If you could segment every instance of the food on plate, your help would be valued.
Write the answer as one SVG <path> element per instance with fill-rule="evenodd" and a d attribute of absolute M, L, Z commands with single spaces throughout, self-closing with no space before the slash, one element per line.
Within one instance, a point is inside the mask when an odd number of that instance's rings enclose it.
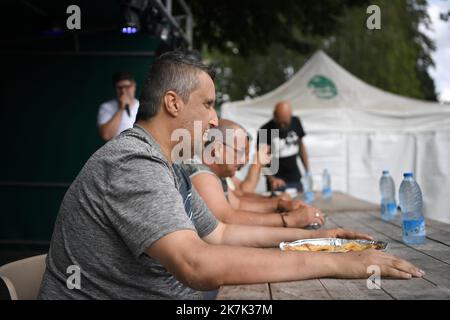
<path fill-rule="evenodd" d="M 298 251 L 321 252 L 340 252 L 361 251 L 372 248 L 379 250 L 383 250 L 387 247 L 387 243 L 379 241 L 358 240 L 336 239 L 319 239 L 299 240 L 294 242 L 288 243 L 280 243 L 280 249 L 288 251 Z"/>

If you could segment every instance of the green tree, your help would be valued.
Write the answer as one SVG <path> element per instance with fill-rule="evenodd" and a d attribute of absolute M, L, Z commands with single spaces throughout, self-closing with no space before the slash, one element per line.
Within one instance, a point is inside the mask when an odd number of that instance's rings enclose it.
<path fill-rule="evenodd" d="M 388 91 L 416 98 L 431 100 L 437 100 L 434 83 L 429 75 L 427 69 L 434 64 L 430 54 L 435 48 L 433 42 L 419 30 L 419 25 L 429 26 L 429 18 L 426 11 L 427 2 L 423 0 L 393 1 L 385 0 L 379 0 L 372 2 L 381 8 L 381 30 L 370 30 L 365 27 L 365 22 L 368 16 L 364 7 L 355 7 L 348 10 L 343 16 L 339 18 L 341 27 L 339 32 L 334 36 L 330 38 L 329 45 L 324 48 L 338 63 L 358 77 L 371 84 Z"/>
<path fill-rule="evenodd" d="M 191 5 L 196 20 L 195 43 L 200 46 L 205 57 L 216 66 L 218 73 L 218 93 L 219 101 L 235 100 L 260 95 L 272 90 L 284 82 L 303 65 L 307 58 L 318 49 L 323 49 L 345 68 L 363 80 L 385 90 L 412 97 L 432 100 L 436 100 L 434 82 L 426 70 L 434 64 L 430 54 L 434 49 L 434 43 L 420 31 L 419 25 L 426 25 L 430 22 L 426 11 L 427 0 L 413 0 L 343 1 L 308 1 L 286 0 L 282 2 L 249 0 L 245 1 L 228 0 L 215 3 L 212 9 L 208 0 L 192 0 Z M 381 9 L 381 30 L 368 30 L 366 26 L 367 13 L 366 9 L 369 4 L 378 4 Z"/>

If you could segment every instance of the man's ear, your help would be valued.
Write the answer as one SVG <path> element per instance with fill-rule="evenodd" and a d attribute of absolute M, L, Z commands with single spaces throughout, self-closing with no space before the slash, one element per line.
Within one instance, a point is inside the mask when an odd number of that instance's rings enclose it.
<path fill-rule="evenodd" d="M 178 94 L 173 91 L 168 90 L 165 94 L 163 98 L 164 107 L 169 114 L 174 117 L 177 117 L 181 111 L 184 105 L 181 98 L 178 95 Z"/>

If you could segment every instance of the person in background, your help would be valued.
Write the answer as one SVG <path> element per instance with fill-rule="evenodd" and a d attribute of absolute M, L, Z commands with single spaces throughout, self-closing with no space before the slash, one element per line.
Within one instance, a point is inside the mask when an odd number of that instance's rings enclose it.
<path fill-rule="evenodd" d="M 221 178 L 222 183 L 227 190 L 230 196 L 228 199 L 233 208 L 238 209 L 240 206 L 236 206 L 236 202 L 245 203 L 247 199 L 252 202 L 258 201 L 258 203 L 268 203 L 275 204 L 275 208 L 265 207 L 264 212 L 270 212 L 276 210 L 279 199 L 288 201 L 293 199 L 286 192 L 279 195 L 266 196 L 255 192 L 262 172 L 263 168 L 270 164 L 271 158 L 270 148 L 267 144 L 262 144 L 255 154 L 252 162 L 250 164 L 250 156 L 251 136 L 242 126 L 233 121 L 223 118 L 219 120 L 219 128 L 224 128 L 224 130 L 234 130 L 241 131 L 246 135 L 245 144 L 245 162 L 238 165 L 237 171 L 241 170 L 247 163 L 249 166 L 247 173 L 244 179 L 241 180 L 235 175 L 231 177 Z M 239 201 L 235 201 L 237 197 Z"/>
<path fill-rule="evenodd" d="M 245 149 L 248 145 L 247 132 L 235 124 L 233 125 L 229 122 L 220 121 L 218 127 L 209 130 L 209 138 L 201 160 L 187 161 L 182 164 L 199 194 L 216 218 L 225 223 L 249 225 L 257 225 L 273 227 L 290 227 L 297 228 L 306 227 L 313 222 L 323 226 L 324 218 L 319 209 L 309 206 L 298 200 L 290 201 L 272 198 L 263 199 L 247 198 L 238 198 L 225 182 L 226 178 L 233 177 L 238 169 L 245 163 L 246 157 Z"/>
<path fill-rule="evenodd" d="M 255 193 L 257 185 L 259 181 L 263 167 L 264 167 L 270 164 L 271 158 L 270 147 L 264 143 L 257 151 L 254 156 L 253 162 L 249 164 L 247 173 L 244 179 L 237 178 L 236 175 L 231 178 L 226 178 L 226 181 L 230 189 L 234 192 L 236 196 L 245 197 L 254 197 L 261 198 L 262 196 Z M 249 163 L 250 159 L 250 150 L 251 136 L 242 126 L 231 120 L 221 118 L 219 121 L 219 126 L 226 126 L 235 129 L 241 129 L 246 132 L 247 137 L 245 151 L 246 151 L 245 158 L 245 164 Z M 287 200 L 290 200 L 290 197 L 286 194 Z M 241 170 L 244 165 L 237 169 Z"/>
<path fill-rule="evenodd" d="M 279 168 L 278 172 L 274 172 L 272 176 L 268 176 L 268 190 L 284 190 L 288 188 L 295 188 L 300 192 L 303 190 L 301 182 L 301 175 L 300 170 L 297 164 L 297 156 L 299 156 L 306 171 L 309 172 L 309 163 L 306 148 L 303 142 L 303 137 L 306 135 L 303 129 L 300 119 L 292 115 L 292 108 L 289 102 L 281 101 L 275 107 L 272 119 L 261 127 L 258 133 L 258 139 L 257 143 L 258 147 L 262 144 L 271 144 L 272 156 L 278 158 L 279 164 Z M 261 139 L 261 129 L 267 130 L 267 139 Z M 279 130 L 279 135 L 272 137 L 271 130 Z"/>
<path fill-rule="evenodd" d="M 113 99 L 103 103 L 100 105 L 98 115 L 97 122 L 99 133 L 103 140 L 107 141 L 113 138 L 126 129 L 132 128 L 135 121 L 139 105 L 139 101 L 135 98 L 136 84 L 133 75 L 129 72 L 116 72 L 112 78 L 112 83 L 116 93 L 116 97 Z"/>

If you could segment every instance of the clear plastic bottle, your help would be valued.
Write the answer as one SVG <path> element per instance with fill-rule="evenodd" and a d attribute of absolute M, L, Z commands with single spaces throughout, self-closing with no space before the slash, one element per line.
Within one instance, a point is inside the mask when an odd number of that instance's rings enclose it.
<path fill-rule="evenodd" d="M 395 198 L 395 186 L 393 178 L 390 175 L 388 170 L 384 170 L 380 179 L 379 183 L 379 187 L 381 195 L 381 218 L 386 221 L 394 220 L 397 212 L 397 208 Z"/>
<path fill-rule="evenodd" d="M 315 197 L 313 189 L 313 179 L 311 174 L 308 170 L 305 174 L 305 175 L 302 180 L 303 180 L 303 186 L 304 198 L 304 202 L 310 204 L 314 202 L 314 197 Z"/>
<path fill-rule="evenodd" d="M 330 200 L 332 197 L 331 178 L 331 176 L 328 170 L 326 169 L 324 169 L 322 176 L 322 198 L 326 200 Z"/>
<path fill-rule="evenodd" d="M 426 237 L 425 221 L 423 213 L 423 202 L 421 189 L 413 177 L 412 173 L 404 173 L 404 179 L 400 185 L 399 198 L 402 213 L 403 241 L 407 244 L 424 244 Z"/>

